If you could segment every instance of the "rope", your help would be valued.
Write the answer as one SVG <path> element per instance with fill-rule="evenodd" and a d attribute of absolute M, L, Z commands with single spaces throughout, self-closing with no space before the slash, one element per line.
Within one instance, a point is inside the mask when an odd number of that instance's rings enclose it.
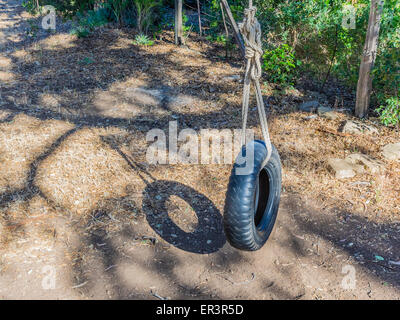
<path fill-rule="evenodd" d="M 239 28 L 243 37 L 245 48 L 245 57 L 247 61 L 244 83 L 242 106 L 242 135 L 241 139 L 242 147 L 246 142 L 246 130 L 249 105 L 250 88 L 252 82 L 255 89 L 255 93 L 262 132 L 267 151 L 267 156 L 263 163 L 262 168 L 268 163 L 272 153 L 272 145 L 270 139 L 267 120 L 259 80 L 262 74 L 261 61 L 261 57 L 263 53 L 262 49 L 261 34 L 261 28 L 259 22 L 255 16 L 257 8 L 252 5 L 252 1 L 250 0 L 249 8 L 244 10 L 244 18 L 243 22 L 239 24 Z"/>

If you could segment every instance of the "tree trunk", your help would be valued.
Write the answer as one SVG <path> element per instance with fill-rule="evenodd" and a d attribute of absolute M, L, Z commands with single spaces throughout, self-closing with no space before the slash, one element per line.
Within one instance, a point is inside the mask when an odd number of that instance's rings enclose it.
<path fill-rule="evenodd" d="M 221 2 L 226 12 L 233 29 L 234 32 L 234 36 L 238 45 L 242 55 L 245 56 L 245 48 L 241 34 L 235 20 L 234 19 L 232 13 L 228 4 L 226 0 L 221 0 Z"/>
<path fill-rule="evenodd" d="M 202 30 L 201 15 L 200 0 L 197 0 L 198 17 L 199 29 L 199 33 L 201 37 L 202 35 Z"/>
<path fill-rule="evenodd" d="M 375 62 L 378 43 L 383 2 L 382 0 L 371 0 L 371 5 L 366 40 L 360 66 L 359 77 L 357 89 L 355 112 L 356 116 L 362 118 L 366 116 L 370 102 L 370 97 L 372 89 L 372 79 L 371 72 Z"/>
<path fill-rule="evenodd" d="M 178 45 L 183 45 L 184 43 L 183 31 L 182 18 L 182 12 L 183 0 L 175 0 L 175 44 Z"/>

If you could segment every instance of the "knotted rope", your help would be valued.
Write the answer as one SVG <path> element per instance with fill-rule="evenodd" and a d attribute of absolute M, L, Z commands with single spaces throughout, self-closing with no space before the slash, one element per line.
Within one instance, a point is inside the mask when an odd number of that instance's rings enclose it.
<path fill-rule="evenodd" d="M 272 147 L 269 134 L 267 120 L 259 80 L 262 74 L 261 61 L 261 57 L 263 53 L 261 39 L 261 28 L 259 22 L 255 16 L 257 8 L 252 5 L 252 1 L 250 0 L 249 8 L 244 10 L 244 21 L 238 25 L 243 38 L 245 47 L 245 57 L 247 61 L 244 83 L 242 107 L 242 119 L 243 123 L 242 128 L 242 136 L 241 140 L 242 146 L 246 144 L 246 130 L 249 105 L 250 87 L 252 82 L 256 90 L 255 91 L 258 111 L 264 140 L 268 153 L 266 158 L 263 163 L 262 168 L 266 165 L 270 158 L 272 153 Z"/>

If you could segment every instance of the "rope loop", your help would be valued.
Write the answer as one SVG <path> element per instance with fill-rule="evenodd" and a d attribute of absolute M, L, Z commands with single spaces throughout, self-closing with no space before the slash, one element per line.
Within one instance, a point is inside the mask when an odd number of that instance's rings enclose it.
<path fill-rule="evenodd" d="M 251 61 L 249 70 L 247 70 L 247 76 L 252 80 L 260 79 L 262 74 L 261 63 L 261 57 L 263 53 L 262 49 L 261 36 L 261 28 L 259 22 L 255 16 L 257 9 L 253 6 L 249 8 L 244 10 L 244 18 L 243 22 L 239 24 L 239 28 L 243 37 L 244 42 L 245 46 L 245 59 Z"/>
<path fill-rule="evenodd" d="M 251 0 L 248 8 L 244 10 L 244 18 L 243 22 L 239 24 L 239 28 L 242 35 L 245 47 L 245 56 L 247 63 L 245 74 L 242 109 L 242 119 L 243 123 L 242 130 L 242 145 L 245 145 L 247 119 L 249 104 L 250 86 L 251 82 L 255 86 L 257 105 L 263 136 L 268 153 L 266 159 L 264 160 L 263 167 L 267 164 L 272 153 L 272 146 L 269 135 L 268 126 L 259 80 L 262 76 L 261 59 L 263 54 L 261 36 L 261 27 L 255 15 L 257 11 L 256 7 L 252 5 Z"/>

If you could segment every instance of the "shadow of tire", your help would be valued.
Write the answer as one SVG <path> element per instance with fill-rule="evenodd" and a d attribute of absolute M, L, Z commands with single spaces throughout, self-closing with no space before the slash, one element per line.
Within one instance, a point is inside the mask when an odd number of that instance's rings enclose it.
<path fill-rule="evenodd" d="M 143 196 L 143 209 L 149 224 L 159 236 L 169 243 L 180 249 L 190 252 L 202 254 L 206 254 L 216 252 L 225 244 L 226 240 L 223 230 L 222 216 L 219 211 L 209 199 L 192 188 L 177 182 L 171 181 L 160 180 L 150 184 L 145 188 Z M 198 219 L 198 223 L 196 229 L 190 233 L 184 231 L 169 217 L 166 205 L 167 200 L 174 195 L 187 202 L 192 207 L 196 214 Z"/>

